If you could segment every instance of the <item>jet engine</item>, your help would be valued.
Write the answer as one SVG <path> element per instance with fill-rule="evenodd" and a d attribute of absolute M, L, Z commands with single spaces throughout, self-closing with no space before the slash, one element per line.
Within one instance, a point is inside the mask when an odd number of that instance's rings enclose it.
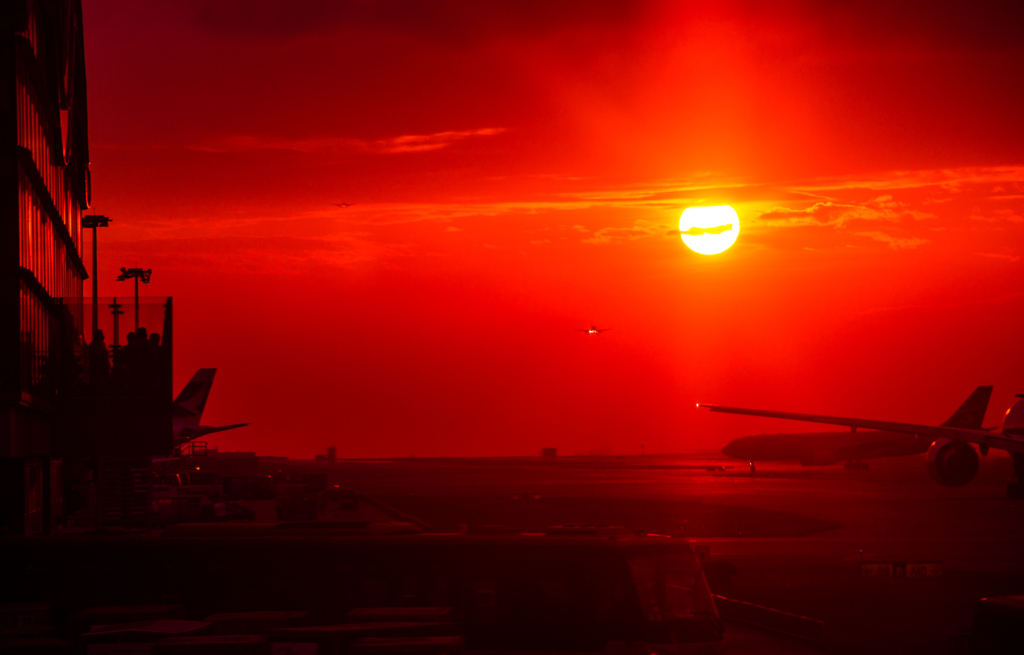
<path fill-rule="evenodd" d="M 979 468 L 979 459 L 977 451 L 970 443 L 945 438 L 941 438 L 933 442 L 928 450 L 926 463 L 928 472 L 933 479 L 940 484 L 947 487 L 958 487 L 966 484 L 974 478 Z"/>

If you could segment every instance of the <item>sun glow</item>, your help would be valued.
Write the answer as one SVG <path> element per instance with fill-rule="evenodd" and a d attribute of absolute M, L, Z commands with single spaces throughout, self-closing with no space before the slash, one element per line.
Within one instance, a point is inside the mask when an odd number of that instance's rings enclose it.
<path fill-rule="evenodd" d="M 737 213 L 730 205 L 706 207 L 691 207 L 684 210 L 679 221 L 679 228 L 682 240 L 692 250 L 700 254 L 709 255 L 719 254 L 731 247 L 738 237 L 739 229 L 739 221 Z"/>

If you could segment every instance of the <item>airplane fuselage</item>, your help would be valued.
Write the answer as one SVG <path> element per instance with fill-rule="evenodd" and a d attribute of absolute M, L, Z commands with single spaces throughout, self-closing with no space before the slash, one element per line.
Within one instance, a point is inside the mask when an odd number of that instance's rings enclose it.
<path fill-rule="evenodd" d="M 799 461 L 805 465 L 828 465 L 842 461 L 857 461 L 881 457 L 891 457 L 925 453 L 929 446 L 929 440 L 919 440 L 907 434 L 886 431 L 864 430 L 859 432 L 837 431 L 810 433 L 786 433 L 757 435 L 739 438 L 731 442 L 722 449 L 722 453 L 733 458 L 749 461 Z"/>

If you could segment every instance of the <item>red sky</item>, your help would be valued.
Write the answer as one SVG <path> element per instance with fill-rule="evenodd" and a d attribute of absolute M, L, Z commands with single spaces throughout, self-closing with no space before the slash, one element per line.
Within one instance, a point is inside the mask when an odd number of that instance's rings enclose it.
<path fill-rule="evenodd" d="M 129 291 L 112 280 L 117 267 L 137 264 L 155 270 L 147 293 L 175 296 L 176 388 L 201 366 L 220 369 L 203 423 L 254 423 L 210 440 L 210 446 L 307 457 L 331 445 L 351 457 L 534 454 L 547 445 L 569 454 L 711 450 L 744 433 L 816 430 L 816 426 L 709 414 L 694 409 L 695 401 L 921 422 L 943 421 L 979 384 L 996 384 L 987 423 L 996 425 L 1016 392 L 1024 392 L 1024 120 L 1024 10 L 980 3 L 792 2 L 438 1 L 184 0 L 138 3 L 84 0 L 95 209 L 116 221 L 101 237 L 101 296 Z M 727 203 L 740 213 L 738 243 L 718 257 L 694 254 L 671 232 L 686 206 Z M 596 338 L 573 330 L 593 324 L 614 329 Z"/>

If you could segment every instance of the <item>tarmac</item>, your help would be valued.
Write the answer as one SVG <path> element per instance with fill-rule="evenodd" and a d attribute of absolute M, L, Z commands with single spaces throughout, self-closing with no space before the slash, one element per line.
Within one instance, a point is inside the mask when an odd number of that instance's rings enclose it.
<path fill-rule="evenodd" d="M 970 630 L 974 605 L 981 597 L 1024 593 L 1024 501 L 1006 500 L 1004 487 L 1012 469 L 1011 461 L 994 453 L 983 459 L 977 478 L 957 490 L 940 486 L 927 475 L 923 456 L 870 460 L 868 471 L 845 471 L 842 466 L 804 468 L 794 463 L 763 463 L 752 476 L 746 463 L 710 454 L 621 457 L 498 458 L 302 461 L 274 462 L 273 468 L 327 472 L 329 483 L 371 495 L 446 532 L 501 526 L 529 533 L 564 524 L 617 525 L 629 530 L 684 536 L 709 549 L 711 562 L 732 564 L 736 575 L 712 581 L 714 593 L 824 622 L 824 637 L 819 643 L 786 637 L 728 620 L 726 653 L 958 653 L 958 640 Z M 877 565 L 889 565 L 892 577 L 863 577 L 862 568 L 877 572 Z M 905 569 L 903 564 L 929 564 Z"/>

